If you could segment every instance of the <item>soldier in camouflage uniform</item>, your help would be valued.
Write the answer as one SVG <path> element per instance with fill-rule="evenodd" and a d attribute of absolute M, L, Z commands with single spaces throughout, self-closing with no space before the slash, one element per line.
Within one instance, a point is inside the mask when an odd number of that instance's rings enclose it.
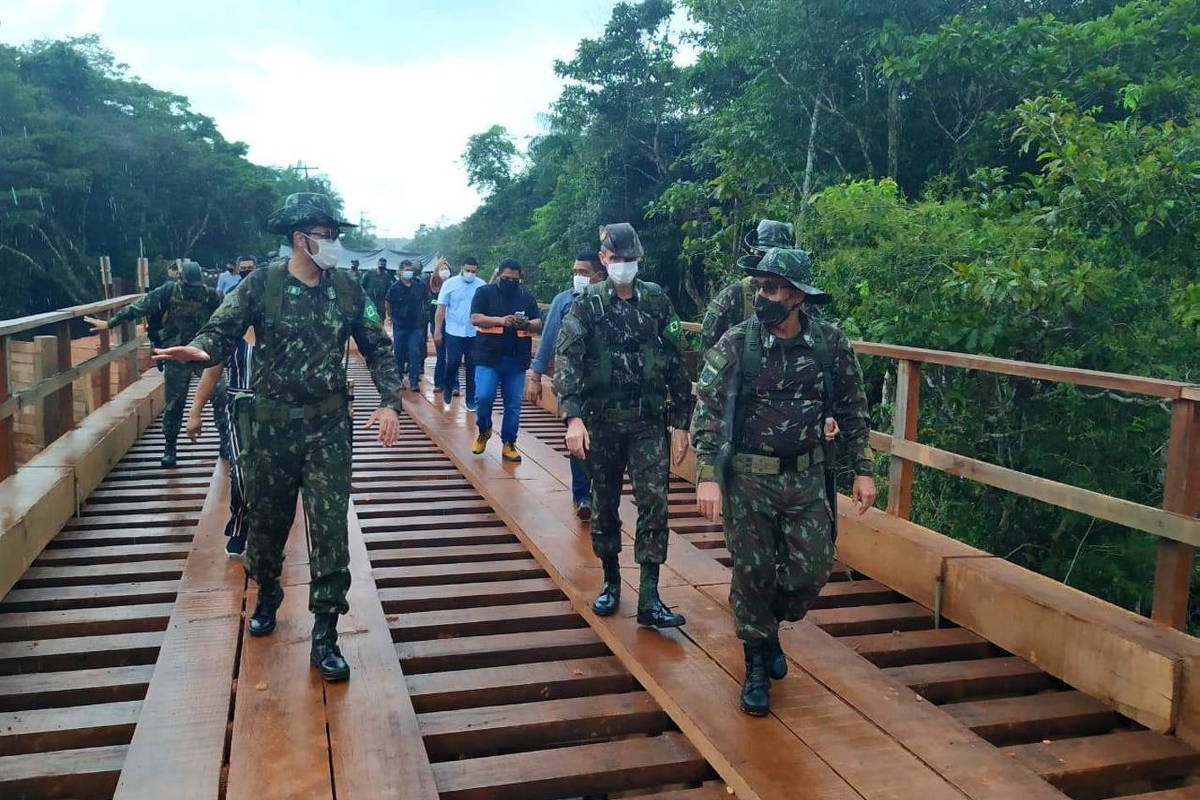
<path fill-rule="evenodd" d="M 220 303 L 220 298 L 214 290 L 204 285 L 200 264 L 193 261 L 184 261 L 179 281 L 168 281 L 114 314 L 107 322 L 89 317 L 93 332 L 98 332 L 131 320 L 157 318 L 161 327 L 155 332 L 160 346 L 174 346 L 188 342 L 200 329 Z M 177 464 L 177 442 L 190 383 L 202 370 L 194 364 L 170 363 L 164 367 L 165 406 L 161 417 L 165 444 L 160 464 L 166 468 Z M 213 410 L 219 436 L 221 458 L 229 458 L 229 426 L 223 384 L 221 390 L 213 399 Z"/>
<path fill-rule="evenodd" d="M 367 296 L 375 306 L 377 314 L 381 320 L 385 318 L 385 301 L 388 291 L 395 280 L 395 276 L 387 269 L 387 258 L 379 258 L 377 264 L 377 269 L 362 276 L 362 287 Z"/>
<path fill-rule="evenodd" d="M 727 331 L 705 357 L 699 379 L 692 428 L 696 455 L 698 503 L 702 514 L 716 522 L 723 512 L 725 537 L 732 561 L 731 602 L 737 636 L 744 641 L 746 673 L 741 695 L 741 708 L 752 715 L 765 715 L 769 709 L 769 678 L 783 678 L 788 667 L 777 637 L 780 620 L 799 620 L 805 615 L 828 578 L 834 555 L 835 512 L 831 476 L 834 436 L 853 458 L 856 477 L 852 495 L 861 513 L 874 502 L 873 461 L 868 447 L 869 419 L 860 370 L 848 340 L 835 326 L 812 319 L 805 306 L 829 301 L 829 295 L 812 286 L 810 255 L 803 250 L 771 249 L 750 272 L 756 281 L 755 316 Z"/>
<path fill-rule="evenodd" d="M 302 487 L 310 567 L 309 609 L 315 614 L 310 661 L 327 681 L 347 678 L 350 671 L 337 646 L 337 617 L 349 610 L 346 597 L 350 582 L 346 521 L 350 486 L 351 434 L 345 361 L 349 337 L 353 336 L 383 400 L 365 426 L 380 425 L 379 440 L 387 447 L 395 442 L 402 392 L 388 340 L 375 309 L 347 273 L 337 269 L 340 228 L 354 227 L 340 219 L 326 195 L 293 193 L 267 221 L 268 231 L 288 236 L 293 255 L 251 273 L 227 299 L 188 346 L 159 351 L 155 357 L 200 362 L 207 366 L 223 363 L 249 326 L 254 326 L 256 344 L 250 382 L 251 395 L 236 402 L 235 409 L 243 446 L 249 533 L 245 558 L 245 570 L 259 584 L 258 601 L 247 628 L 254 637 L 272 633 L 283 592 L 280 582 L 284 549 L 293 520 L 298 489 Z"/>
<path fill-rule="evenodd" d="M 704 353 L 711 349 L 728 329 L 753 315 L 754 291 L 748 275 L 723 288 L 710 303 L 703 318 L 701 334 L 701 352 Z M 775 247 L 790 248 L 795 246 L 794 228 L 792 224 L 763 218 L 758 224 L 757 229 L 746 237 L 746 244 L 750 252 L 738 259 L 737 265 L 744 270 L 754 267 L 768 250 Z"/>
<path fill-rule="evenodd" d="M 690 385 L 680 349 L 681 325 L 666 294 L 655 284 L 635 279 L 642 246 L 635 230 L 626 222 L 601 227 L 601 260 L 608 270 L 608 280 L 587 286 L 564 319 L 557 342 L 554 385 L 567 426 L 566 444 L 575 458 L 585 459 L 592 478 L 594 514 L 591 526 L 592 548 L 603 564 L 604 583 L 592 609 L 604 617 L 617 611 L 621 582 L 618 561 L 621 544 L 619 505 L 624 473 L 628 467 L 638 511 L 634 558 L 641 566 L 637 623 L 656 628 L 678 627 L 686 621 L 663 604 L 657 591 L 659 570 L 667 555 L 668 424 L 676 429 L 671 435 L 671 457 L 676 464 L 682 460 L 687 444 L 686 428 L 691 404 Z"/>

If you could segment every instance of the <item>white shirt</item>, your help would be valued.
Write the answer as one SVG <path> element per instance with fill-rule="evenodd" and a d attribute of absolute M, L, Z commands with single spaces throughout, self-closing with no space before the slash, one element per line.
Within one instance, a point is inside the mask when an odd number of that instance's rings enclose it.
<path fill-rule="evenodd" d="M 461 275 L 456 275 L 444 281 L 438 296 L 437 305 L 446 307 L 444 326 L 444 333 L 461 337 L 475 337 L 476 329 L 470 321 L 472 303 L 475 292 L 486 283 L 477 277 L 470 283 L 464 281 Z"/>

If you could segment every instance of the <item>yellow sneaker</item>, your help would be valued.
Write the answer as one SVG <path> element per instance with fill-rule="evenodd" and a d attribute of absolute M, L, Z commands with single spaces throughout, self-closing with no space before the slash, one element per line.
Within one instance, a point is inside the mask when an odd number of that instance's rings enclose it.
<path fill-rule="evenodd" d="M 521 462 L 522 458 L 514 443 L 510 442 L 508 443 L 504 443 L 502 449 L 502 456 L 503 460 L 517 463 Z"/>
<path fill-rule="evenodd" d="M 477 455 L 482 454 L 485 450 L 487 443 L 491 437 L 493 431 L 489 430 L 484 432 L 480 432 L 475 439 L 472 446 L 472 453 Z"/>

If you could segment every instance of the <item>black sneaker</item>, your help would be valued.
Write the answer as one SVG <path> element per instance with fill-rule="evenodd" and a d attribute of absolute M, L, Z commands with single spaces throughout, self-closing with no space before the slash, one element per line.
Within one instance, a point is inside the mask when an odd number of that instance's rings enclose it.
<path fill-rule="evenodd" d="M 246 541 L 245 534 L 228 536 L 225 548 L 225 552 L 228 556 L 239 558 L 243 557 L 245 549 Z"/>
<path fill-rule="evenodd" d="M 588 499 L 577 503 L 576 514 L 577 518 L 582 521 L 587 521 L 591 519 L 592 511 L 591 503 Z"/>

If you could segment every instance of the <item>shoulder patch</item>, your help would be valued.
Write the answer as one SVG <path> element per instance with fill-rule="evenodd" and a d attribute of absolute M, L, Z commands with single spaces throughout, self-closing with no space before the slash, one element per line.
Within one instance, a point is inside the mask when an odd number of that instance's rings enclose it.
<path fill-rule="evenodd" d="M 679 338 L 683 332 L 681 320 L 676 316 L 672 316 L 666 324 L 665 331 L 668 336 L 674 339 Z"/>
<path fill-rule="evenodd" d="M 377 323 L 381 322 L 378 312 L 374 303 L 369 301 L 363 303 L 362 318 L 368 321 Z"/>

